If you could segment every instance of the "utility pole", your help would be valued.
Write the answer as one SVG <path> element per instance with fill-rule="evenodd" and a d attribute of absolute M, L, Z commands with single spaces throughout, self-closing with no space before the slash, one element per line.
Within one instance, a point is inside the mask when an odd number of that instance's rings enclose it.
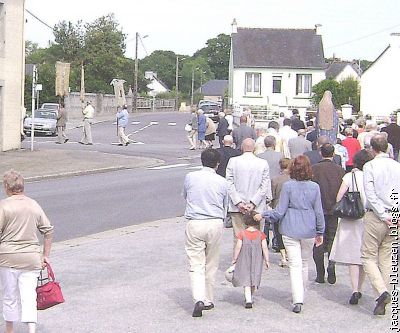
<path fill-rule="evenodd" d="M 36 65 L 33 65 L 32 82 L 32 97 L 31 104 L 32 108 L 31 123 L 31 151 L 33 151 L 34 147 L 33 148 L 34 138 L 34 126 L 35 106 L 35 96 L 36 92 L 37 74 L 37 69 Z"/>
<path fill-rule="evenodd" d="M 136 112 L 137 112 L 137 106 L 138 86 L 138 44 L 139 34 L 140 33 L 136 32 L 135 41 L 135 55 L 134 74 L 134 85 L 133 104 L 133 111 Z"/>
<path fill-rule="evenodd" d="M 192 74 L 191 89 L 191 107 L 193 107 L 194 101 L 194 74 L 195 68 L 192 68 Z"/>
<path fill-rule="evenodd" d="M 179 97 L 178 99 L 178 95 L 179 87 L 178 89 L 179 73 L 179 58 L 180 57 L 176 56 L 176 74 L 175 81 L 176 79 L 175 94 L 175 108 L 177 112 L 179 110 L 178 105 Z"/>

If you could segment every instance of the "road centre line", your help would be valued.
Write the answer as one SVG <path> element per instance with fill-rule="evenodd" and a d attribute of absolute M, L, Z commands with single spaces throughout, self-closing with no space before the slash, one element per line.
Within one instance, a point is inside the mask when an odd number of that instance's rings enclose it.
<path fill-rule="evenodd" d="M 187 163 L 185 164 L 179 164 L 167 165 L 154 167 L 146 168 L 149 170 L 161 170 L 175 168 L 188 166 L 191 164 L 187 164 Z"/>

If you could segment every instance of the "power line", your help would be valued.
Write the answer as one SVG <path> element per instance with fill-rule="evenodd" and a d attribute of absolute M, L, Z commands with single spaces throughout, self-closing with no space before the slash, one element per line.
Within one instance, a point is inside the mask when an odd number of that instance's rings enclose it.
<path fill-rule="evenodd" d="M 352 43 L 359 40 L 367 38 L 374 35 L 379 34 L 388 30 L 390 30 L 399 26 L 400 26 L 400 24 L 397 24 L 397 25 L 390 27 L 384 29 L 377 32 L 372 33 L 364 36 L 362 36 L 358 38 L 348 41 L 332 46 L 327 47 L 324 49 L 329 49 L 341 46 Z"/>
<path fill-rule="evenodd" d="M 52 27 L 48 24 L 42 20 L 30 11 L 27 9 L 25 9 L 27 13 L 28 13 L 37 20 L 44 25 L 53 31 L 54 30 L 53 27 Z"/>

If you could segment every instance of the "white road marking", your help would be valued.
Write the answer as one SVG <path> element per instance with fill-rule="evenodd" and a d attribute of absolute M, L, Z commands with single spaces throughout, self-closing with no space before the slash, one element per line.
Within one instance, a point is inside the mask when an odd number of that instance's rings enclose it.
<path fill-rule="evenodd" d="M 115 125 L 117 124 L 117 123 L 116 121 L 111 124 Z"/>
<path fill-rule="evenodd" d="M 167 124 L 169 125 L 167 126 L 176 126 L 176 122 L 171 122 Z"/>
<path fill-rule="evenodd" d="M 136 141 L 131 141 L 130 144 L 133 145 L 142 145 L 145 143 Z M 119 143 L 118 142 L 114 142 L 110 144 L 113 145 L 117 145 L 118 147 Z"/>
<path fill-rule="evenodd" d="M 185 169 L 190 170 L 199 170 L 203 168 L 203 166 L 191 166 L 193 167 L 188 167 Z"/>
<path fill-rule="evenodd" d="M 165 166 L 151 167 L 147 169 L 149 170 L 160 170 L 174 168 L 189 166 L 191 164 L 175 164 L 171 165 L 163 165 Z"/>
<path fill-rule="evenodd" d="M 140 124 L 140 121 L 132 121 L 131 123 L 132 125 L 136 125 Z"/>
<path fill-rule="evenodd" d="M 200 155 L 196 155 L 192 156 L 188 156 L 176 158 L 179 160 L 191 160 L 195 159 L 200 158 Z"/>
<path fill-rule="evenodd" d="M 152 121 L 151 120 L 150 125 L 158 125 L 159 123 L 160 122 Z"/>

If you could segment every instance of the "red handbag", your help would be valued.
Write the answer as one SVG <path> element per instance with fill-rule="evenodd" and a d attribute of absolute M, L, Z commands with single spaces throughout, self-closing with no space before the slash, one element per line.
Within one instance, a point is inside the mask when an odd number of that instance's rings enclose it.
<path fill-rule="evenodd" d="M 50 264 L 46 263 L 46 267 L 40 272 L 40 276 L 38 279 L 38 285 L 36 289 L 37 295 L 37 310 L 43 310 L 64 302 L 64 298 L 59 283 L 55 281 L 55 277 L 52 269 Z M 43 278 L 42 271 L 47 268 L 47 277 Z M 48 280 L 48 282 L 43 284 L 43 281 L 45 281 Z"/>

